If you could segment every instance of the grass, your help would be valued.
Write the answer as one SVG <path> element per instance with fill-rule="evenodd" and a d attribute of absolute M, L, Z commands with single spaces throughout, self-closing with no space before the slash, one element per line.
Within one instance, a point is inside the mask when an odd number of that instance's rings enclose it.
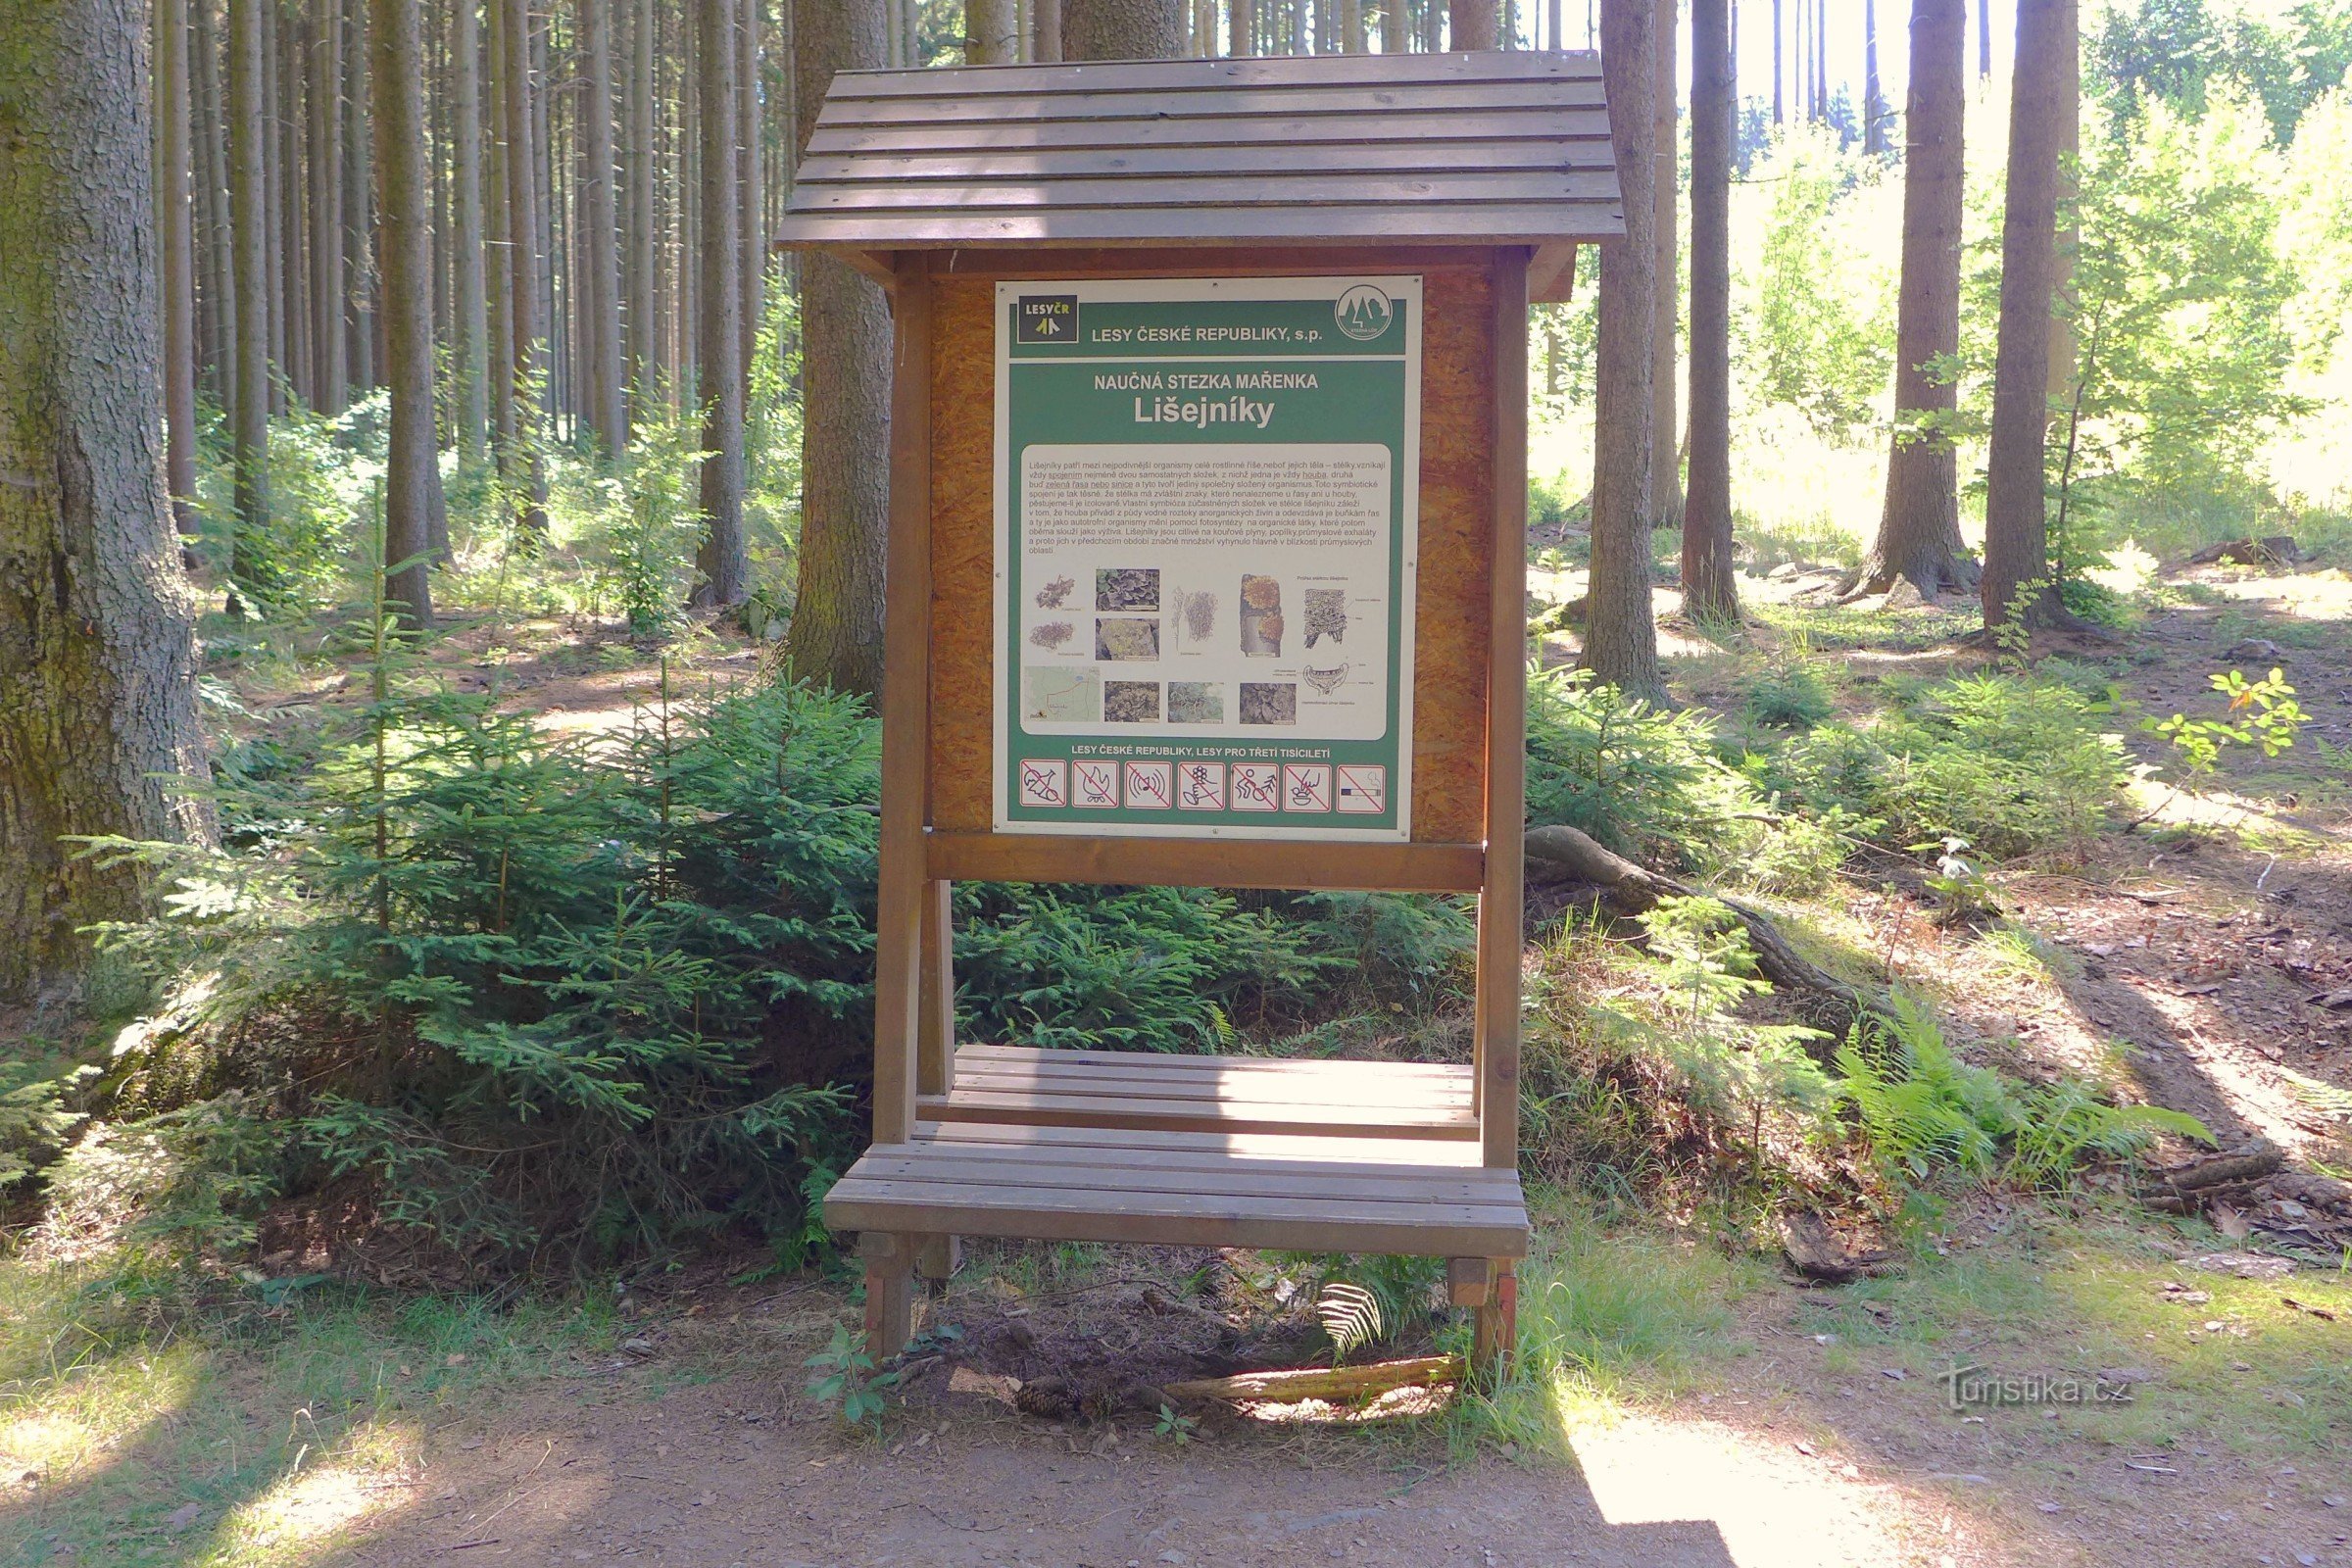
<path fill-rule="evenodd" d="M 0 1259 L 0 1564 L 170 1562 L 175 1568 L 258 1568 L 308 1561 L 378 1511 L 402 1502 L 424 1424 L 441 1414 L 482 1406 L 520 1382 L 584 1374 L 586 1352 L 611 1345 L 615 1317 L 598 1295 L 530 1297 L 509 1311 L 474 1297 L 394 1297 L 344 1287 L 298 1292 L 273 1308 L 249 1296 L 202 1303 L 167 1300 L 155 1276 Z"/>
<path fill-rule="evenodd" d="M 1796 1315 L 1802 1332 L 1833 1336 L 1826 1365 L 1835 1374 L 1895 1364 L 1914 1377 L 1932 1378 L 1957 1364 L 2003 1372 L 2071 1372 L 2132 1369 L 2149 1375 L 2130 1403 L 2058 1408 L 2051 1435 L 2136 1453 L 2188 1445 L 2269 1457 L 2329 1451 L 2352 1417 L 2352 1366 L 2344 1352 L 2345 1322 L 2352 1319 L 2352 1270 L 2299 1272 L 2285 1280 L 2247 1280 L 2191 1269 L 2172 1256 L 2161 1234 L 2115 1219 L 2025 1209 L 2008 1236 L 1940 1255 L 1931 1250 L 1912 1257 L 1904 1274 L 1819 1293 Z M 2233 1246 L 2201 1225 L 2184 1225 L 2169 1240 L 2189 1256 Z M 2174 1282 L 2211 1298 L 2203 1303 L 2175 1299 L 2164 1287 Z M 2337 1315 L 2334 1323 L 2284 1304 L 2282 1297 Z"/>

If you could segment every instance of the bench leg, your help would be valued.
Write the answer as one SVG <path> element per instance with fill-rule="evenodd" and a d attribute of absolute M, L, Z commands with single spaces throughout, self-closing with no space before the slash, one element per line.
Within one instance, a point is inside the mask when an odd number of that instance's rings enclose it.
<path fill-rule="evenodd" d="M 902 1351 L 912 1334 L 912 1276 L 915 1239 L 888 1233 L 866 1233 L 859 1238 L 859 1251 L 865 1262 L 866 1300 L 864 1314 L 865 1351 L 877 1364 Z"/>
<path fill-rule="evenodd" d="M 961 1265 L 959 1239 L 952 1235 L 931 1235 L 921 1238 L 915 1257 L 915 1270 L 918 1276 L 940 1293 Z"/>
<path fill-rule="evenodd" d="M 1491 1282 L 1485 1300 L 1476 1307 L 1474 1325 L 1473 1373 L 1482 1383 L 1491 1388 L 1502 1377 L 1516 1343 L 1516 1279 L 1512 1260 L 1493 1260 Z"/>

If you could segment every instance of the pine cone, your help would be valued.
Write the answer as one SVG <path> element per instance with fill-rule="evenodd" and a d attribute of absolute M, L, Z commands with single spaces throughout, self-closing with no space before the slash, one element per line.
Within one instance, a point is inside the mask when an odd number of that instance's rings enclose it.
<path fill-rule="evenodd" d="M 1015 1393 L 1013 1401 L 1016 1409 L 1023 1413 L 1043 1420 L 1065 1421 L 1076 1417 L 1080 1410 L 1080 1401 L 1075 1390 L 1062 1378 L 1046 1376 L 1023 1383 Z"/>

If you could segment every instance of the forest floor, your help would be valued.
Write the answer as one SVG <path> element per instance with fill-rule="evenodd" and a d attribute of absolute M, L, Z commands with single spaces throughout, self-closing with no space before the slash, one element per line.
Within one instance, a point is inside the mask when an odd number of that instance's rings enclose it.
<path fill-rule="evenodd" d="M 1274 1268 L 1263 1260 L 1065 1248 L 979 1250 L 930 1318 L 961 1328 L 960 1373 L 937 1362 L 871 1432 L 851 1432 L 804 1393 L 804 1362 L 855 1311 L 846 1279 L 811 1275 L 737 1285 L 714 1259 L 624 1296 L 527 1300 L 518 1308 L 311 1293 L 222 1336 L 80 1334 L 72 1279 L 0 1264 L 0 1563 L 734 1565 L 1409 1563 L 1740 1565 L 2352 1563 L 2352 1254 L 2328 1217 L 2277 1198 L 2196 1221 L 2150 1215 L 2109 1198 L 1974 1200 L 1889 1276 L 1825 1289 L 1647 1220 L 1600 1227 L 1577 1199 L 1547 1194 L 1522 1318 L 1571 1347 L 1573 1377 L 1363 1418 L 1313 1407 L 1211 1415 L 1174 1432 L 1147 1411 L 1054 1424 L 1010 1408 L 1012 1380 L 1125 1363 L 1181 1365 L 1194 1325 L 1148 1312 L 1140 1291 Z M 1911 892 L 1863 880 L 1787 912 L 1815 944 L 1935 995 L 1970 1058 L 2084 1075 L 2200 1117 L 2227 1143 L 2267 1136 L 2307 1171 L 2352 1167 L 2352 588 L 2344 572 L 2175 571 L 2130 635 L 2051 651 L 2107 673 L 2134 756 L 2166 761 L 2135 716 L 2213 709 L 2212 671 L 2283 666 L 2311 719 L 2296 749 L 2276 760 L 2233 757 L 2196 793 L 2142 781 L 2133 831 L 2104 834 L 2084 857 L 1995 873 L 2005 911 L 2043 944 L 2037 964 L 1928 919 Z M 562 617 L 464 624 L 434 657 L 454 681 L 493 683 L 549 724 L 591 735 L 760 668 L 761 650 L 700 632 L 662 663 L 603 621 Z M 1729 711 L 1759 662 L 1798 656 L 1836 670 L 1838 702 L 1867 708 L 1878 681 L 1984 662 L 1952 641 L 1963 616 L 1832 605 L 1825 571 L 1750 579 L 1747 640 L 1724 650 L 1676 625 L 1674 595 L 1660 594 L 1676 697 Z M 2009 1375 L 2107 1373 L 2129 1399 L 1954 1406 L 1944 1373 L 1957 1366 Z M 347 672 L 278 664 L 237 684 L 257 724 L 277 705 L 358 700 Z"/>

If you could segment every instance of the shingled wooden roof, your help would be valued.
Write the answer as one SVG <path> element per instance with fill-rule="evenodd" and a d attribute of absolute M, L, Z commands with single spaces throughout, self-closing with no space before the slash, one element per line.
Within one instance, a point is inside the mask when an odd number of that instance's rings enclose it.
<path fill-rule="evenodd" d="M 797 176 L 778 244 L 861 251 L 980 247 L 1368 243 L 1527 245 L 1552 251 L 1624 233 L 1597 56 L 1588 52 L 1483 52 L 1102 63 L 844 73 L 835 77 Z"/>

